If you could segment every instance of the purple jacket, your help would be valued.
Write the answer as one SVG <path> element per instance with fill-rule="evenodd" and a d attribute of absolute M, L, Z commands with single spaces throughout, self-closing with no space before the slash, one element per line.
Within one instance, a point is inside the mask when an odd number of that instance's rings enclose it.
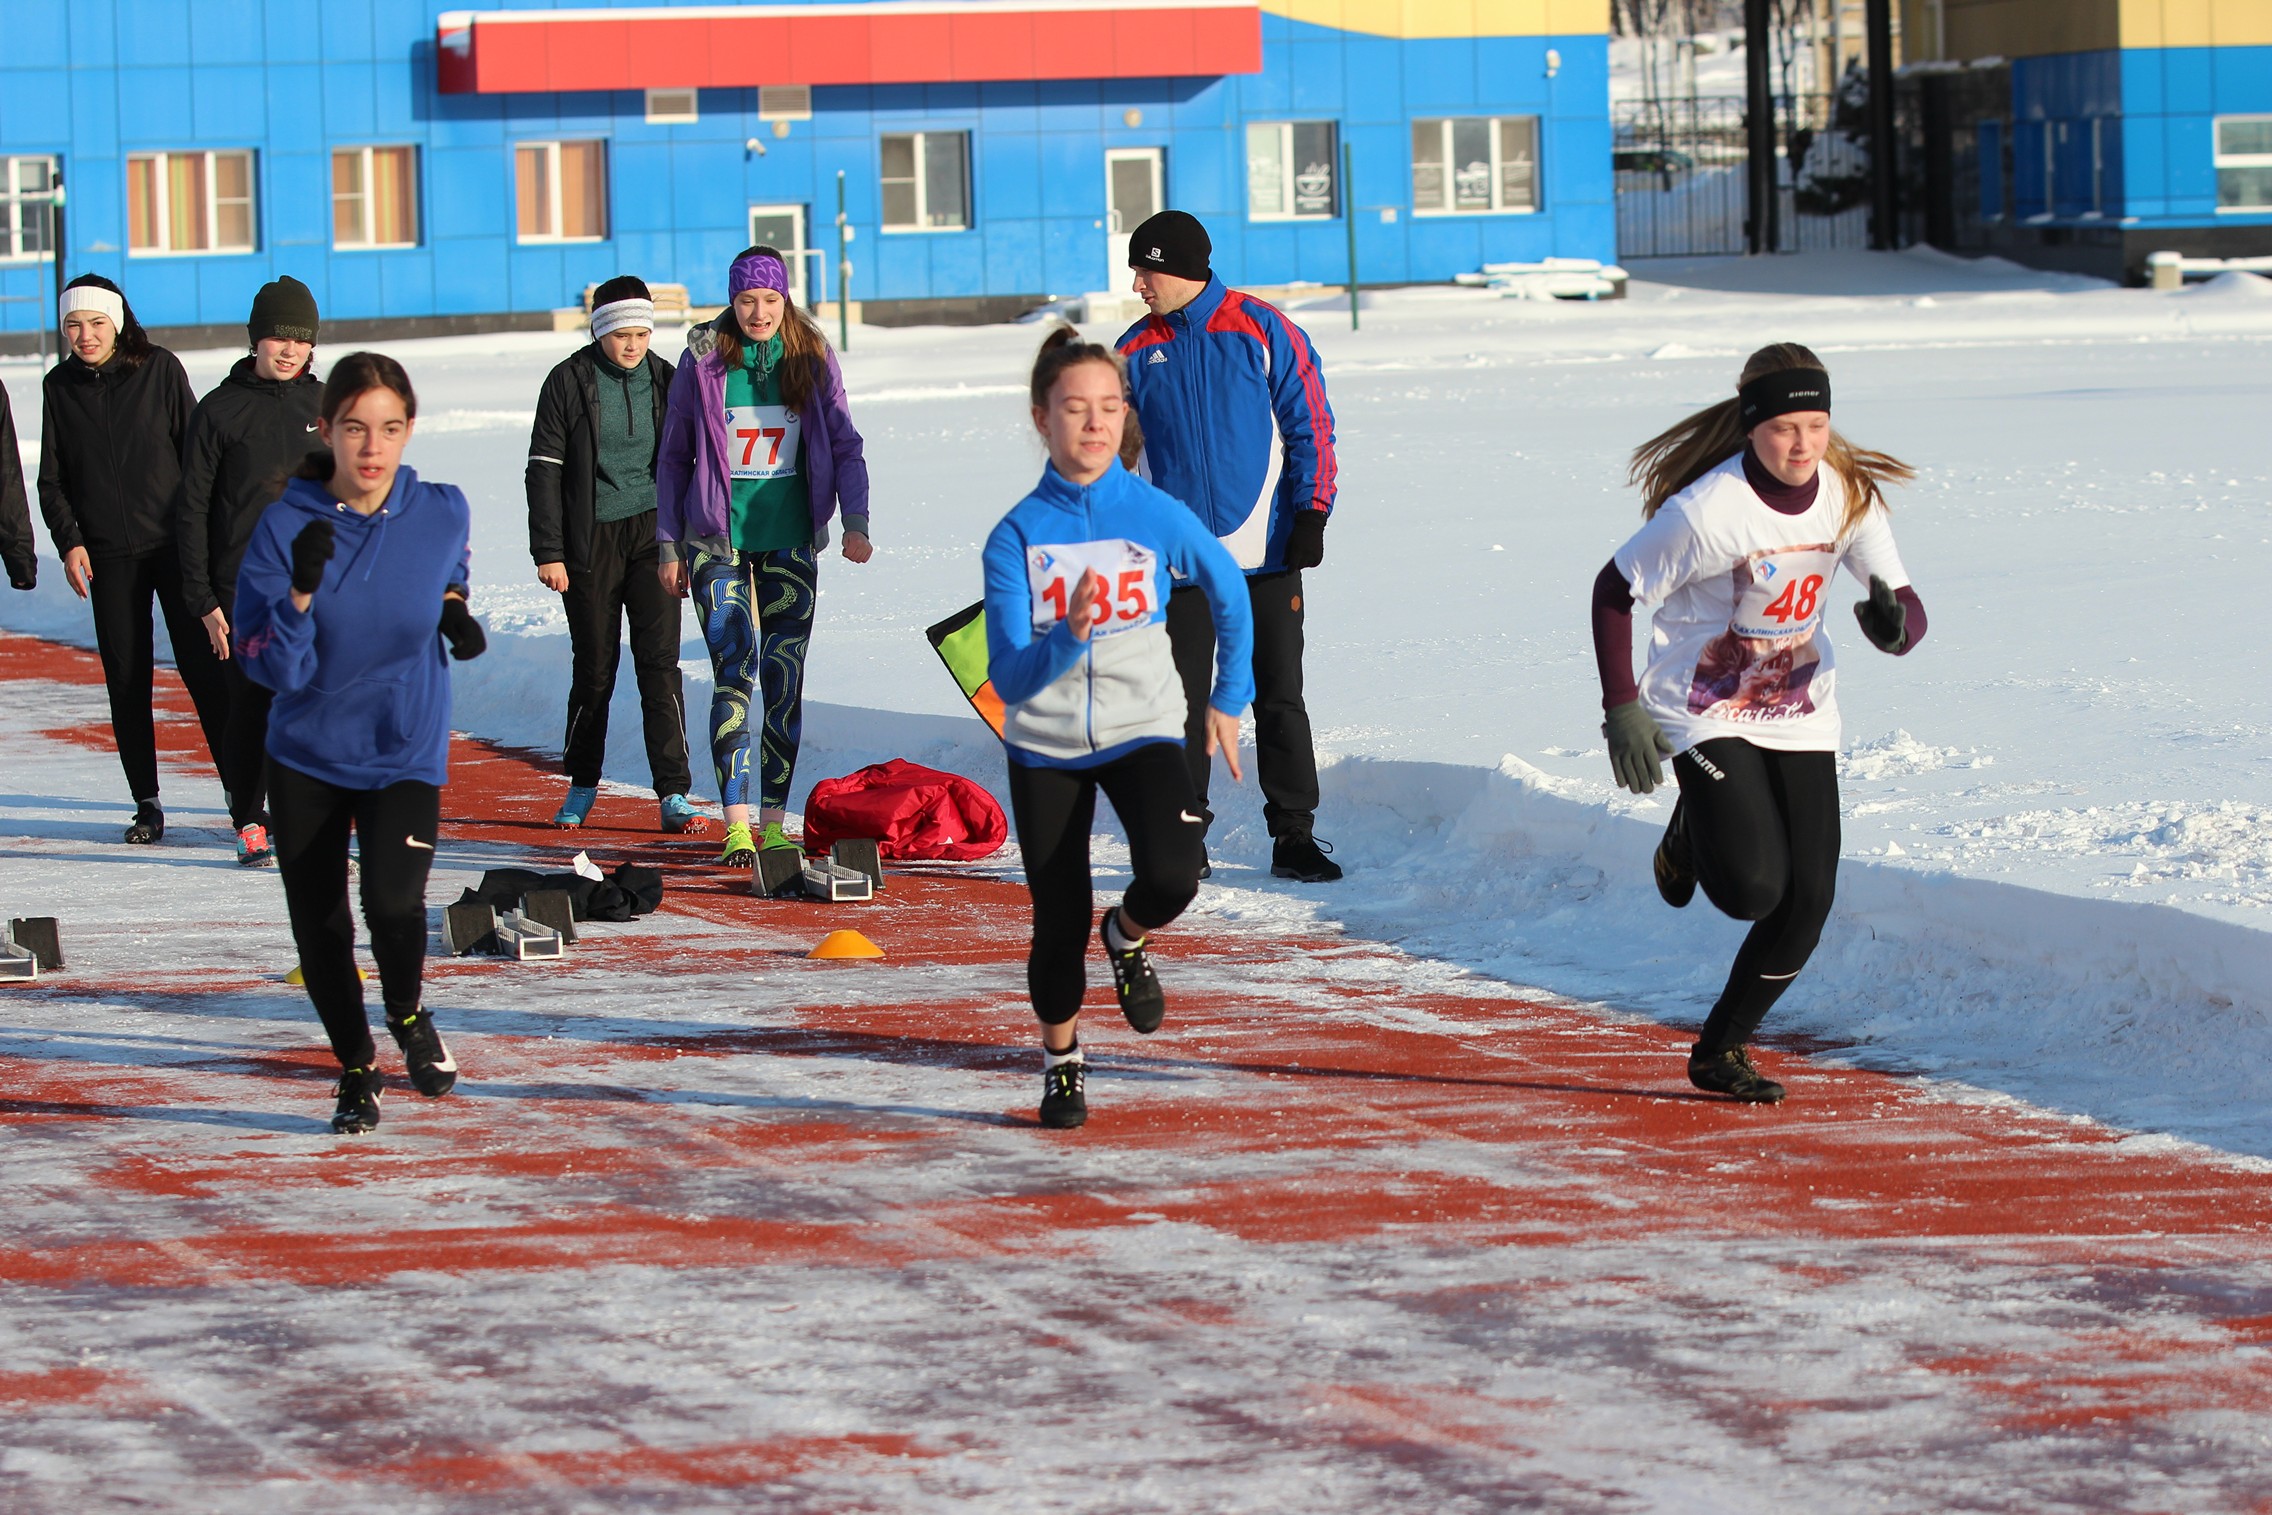
<path fill-rule="evenodd" d="M 696 538 L 730 538 L 730 498 L 724 393 L 726 375 L 709 326 L 694 330 L 670 391 L 657 458 L 657 537 L 665 561 L 677 560 L 676 544 Z M 829 352 L 825 385 L 799 413 L 802 431 L 803 467 L 808 487 L 816 547 L 827 544 L 829 522 L 841 503 L 846 531 L 868 534 L 868 480 L 863 441 L 850 416 L 839 364 Z"/>

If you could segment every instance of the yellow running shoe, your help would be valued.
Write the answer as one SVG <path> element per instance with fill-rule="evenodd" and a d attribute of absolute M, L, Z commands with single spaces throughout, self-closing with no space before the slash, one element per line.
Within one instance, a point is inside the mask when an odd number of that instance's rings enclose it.
<path fill-rule="evenodd" d="M 722 866 L 747 868 L 755 861 L 755 850 L 750 829 L 747 823 L 731 823 L 726 827 L 720 860 Z"/>
<path fill-rule="evenodd" d="M 758 845 L 762 850 L 797 849 L 799 844 L 786 836 L 781 822 L 766 822 L 763 826 L 761 835 Z"/>

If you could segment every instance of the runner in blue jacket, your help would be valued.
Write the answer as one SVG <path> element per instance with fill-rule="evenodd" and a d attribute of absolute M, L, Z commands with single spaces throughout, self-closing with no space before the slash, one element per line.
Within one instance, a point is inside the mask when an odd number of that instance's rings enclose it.
<path fill-rule="evenodd" d="M 1221 746 L 1236 780 L 1240 714 L 1251 697 L 1251 630 L 1237 569 L 1226 551 L 1179 502 L 1128 473 L 1118 459 L 1126 413 L 1123 371 L 1113 354 L 1062 326 L 1044 342 L 1031 381 L 1032 415 L 1051 457 L 1038 486 L 992 530 L 983 553 L 990 678 L 1004 702 L 1012 809 L 1035 916 L 1027 979 L 1045 1050 L 1041 1124 L 1062 1129 L 1085 1122 L 1084 1067 L 1076 1023 L 1086 985 L 1084 958 L 1093 910 L 1089 845 L 1097 791 L 1105 792 L 1129 837 L 1134 882 L 1098 928 L 1122 1010 L 1133 1029 L 1149 1035 L 1164 1015 L 1164 997 L 1145 952 L 1149 934 L 1177 919 L 1196 894 L 1205 849 L 1183 756 L 1185 706 L 1165 623 L 1172 576 L 1191 582 L 1212 606 L 1220 640 L 1202 740 L 1205 755 Z"/>
<path fill-rule="evenodd" d="M 482 652 L 486 637 L 467 609 L 469 507 L 457 487 L 425 483 L 399 461 L 414 426 L 416 399 L 401 365 L 379 353 L 354 353 L 335 364 L 324 390 L 319 428 L 326 449 L 312 453 L 255 526 L 236 584 L 237 651 L 249 676 L 275 693 L 266 739 L 277 858 L 303 979 L 342 1068 L 332 1129 L 346 1134 L 375 1128 L 382 1082 L 367 1021 L 347 892 L 349 830 L 359 837 L 361 896 L 391 1033 L 402 1049 L 412 1085 L 430 1099 L 450 1092 L 458 1069 L 421 1002 L 427 930 L 424 891 L 434 852 L 450 730 L 450 679 L 444 651 L 461 660 Z"/>

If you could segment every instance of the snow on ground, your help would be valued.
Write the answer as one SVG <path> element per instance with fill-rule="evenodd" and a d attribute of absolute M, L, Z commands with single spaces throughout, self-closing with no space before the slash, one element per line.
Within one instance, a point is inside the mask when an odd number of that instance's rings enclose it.
<path fill-rule="evenodd" d="M 1690 1020 L 1710 1001 L 1741 928 L 1700 906 L 1675 916 L 1654 899 L 1646 859 L 1668 807 L 1608 787 L 1584 609 L 1593 573 L 1639 518 L 1622 462 L 1635 443 L 1729 390 L 1744 354 L 1768 339 L 1808 341 L 1833 367 L 1844 430 L 1921 468 L 1896 501 L 1896 530 L 1932 621 L 1915 655 L 1889 660 L 1844 637 L 1846 852 L 1840 909 L 1816 963 L 1772 1024 L 1852 1045 L 1846 1056 L 1942 1073 L 2049 1104 L 2257 1154 L 2272 1153 L 2272 830 L 2272 680 L 2241 589 L 2272 570 L 2272 509 L 2259 416 L 2272 346 L 2272 284 L 2244 275 L 2163 294 L 1920 252 L 1653 263 L 1626 303 L 1541 306 L 1453 288 L 1384 293 L 1351 334 L 1344 309 L 1299 312 L 1320 347 L 1342 435 L 1342 496 L 1323 569 L 1310 575 L 1308 690 L 1328 773 L 1320 827 L 1352 874 L 1333 890 L 1253 888 L 1268 852 L 1252 790 L 1223 804 L 1208 911 L 1268 928 L 1337 925 L 1517 981 Z M 803 783 L 896 754 L 1000 780 L 1000 756 L 922 642 L 921 627 L 977 598 L 979 541 L 1041 467 L 1020 398 L 1034 327 L 855 331 L 845 370 L 872 464 L 879 559 L 862 570 L 830 558 L 814 647 Z M 527 563 L 519 478 L 536 387 L 575 338 L 524 334 L 394 344 L 422 388 L 415 467 L 465 486 L 475 501 L 477 603 L 494 630 L 491 655 L 459 673 L 459 725 L 511 743 L 557 747 L 567 658 L 560 612 Z M 7 626 L 85 641 L 87 621 L 50 560 L 37 593 L 0 600 Z M 642 764 L 627 669 L 615 710 L 609 775 L 636 787 Z M 37 436 L 37 373 L 1 363 L 23 432 Z M 707 664 L 689 622 L 689 705 L 707 699 Z M 231 354 L 187 355 L 200 389 L 218 379 Z"/>

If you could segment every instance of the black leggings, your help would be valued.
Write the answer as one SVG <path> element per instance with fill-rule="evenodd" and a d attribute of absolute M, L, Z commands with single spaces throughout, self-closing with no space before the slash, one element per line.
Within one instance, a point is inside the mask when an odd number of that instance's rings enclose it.
<path fill-rule="evenodd" d="M 1774 751 L 1737 738 L 1717 738 L 1683 751 L 1672 762 L 1681 793 L 1682 822 L 1702 890 L 1715 906 L 1732 918 L 1756 922 L 1736 954 L 1726 986 L 1700 1034 L 1698 1050 L 1713 1054 L 1743 1046 L 1810 958 L 1832 907 L 1841 839 L 1835 757 L 1830 751 Z"/>
<path fill-rule="evenodd" d="M 273 692 L 248 677 L 234 647 L 234 624 L 231 620 L 232 656 L 219 664 L 227 701 L 225 746 L 220 760 L 232 827 L 238 831 L 251 824 L 266 825 L 266 737 Z"/>
<path fill-rule="evenodd" d="M 1046 1025 L 1059 1025 L 1078 1015 L 1086 985 L 1085 960 L 1094 923 L 1089 843 L 1098 789 L 1103 789 L 1129 838 L 1135 880 L 1121 901 L 1131 920 L 1149 930 L 1173 922 L 1195 897 L 1204 860 L 1204 824 L 1196 818 L 1182 744 L 1155 741 L 1095 768 L 1073 770 L 1009 764 L 1009 787 L 1016 830 L 1033 905 L 1033 937 L 1028 966 L 1029 991 L 1036 1015 Z"/>
<path fill-rule="evenodd" d="M 351 790 L 332 785 L 270 759 L 267 775 L 276 854 L 305 986 L 342 1068 L 369 1067 L 375 1054 L 354 956 L 354 925 L 346 887 L 350 827 L 358 837 L 361 896 L 387 1014 L 397 1018 L 419 1007 L 427 936 L 424 894 L 438 828 L 440 789 L 432 784 L 407 779 L 378 790 Z"/>
<path fill-rule="evenodd" d="M 143 556 L 95 559 L 89 597 L 109 702 L 115 744 L 134 802 L 155 801 L 160 793 L 152 700 L 154 659 L 153 594 L 166 623 L 178 673 L 190 696 L 224 787 L 231 777 L 225 770 L 228 697 L 207 631 L 184 597 L 178 557 L 171 546 Z"/>

